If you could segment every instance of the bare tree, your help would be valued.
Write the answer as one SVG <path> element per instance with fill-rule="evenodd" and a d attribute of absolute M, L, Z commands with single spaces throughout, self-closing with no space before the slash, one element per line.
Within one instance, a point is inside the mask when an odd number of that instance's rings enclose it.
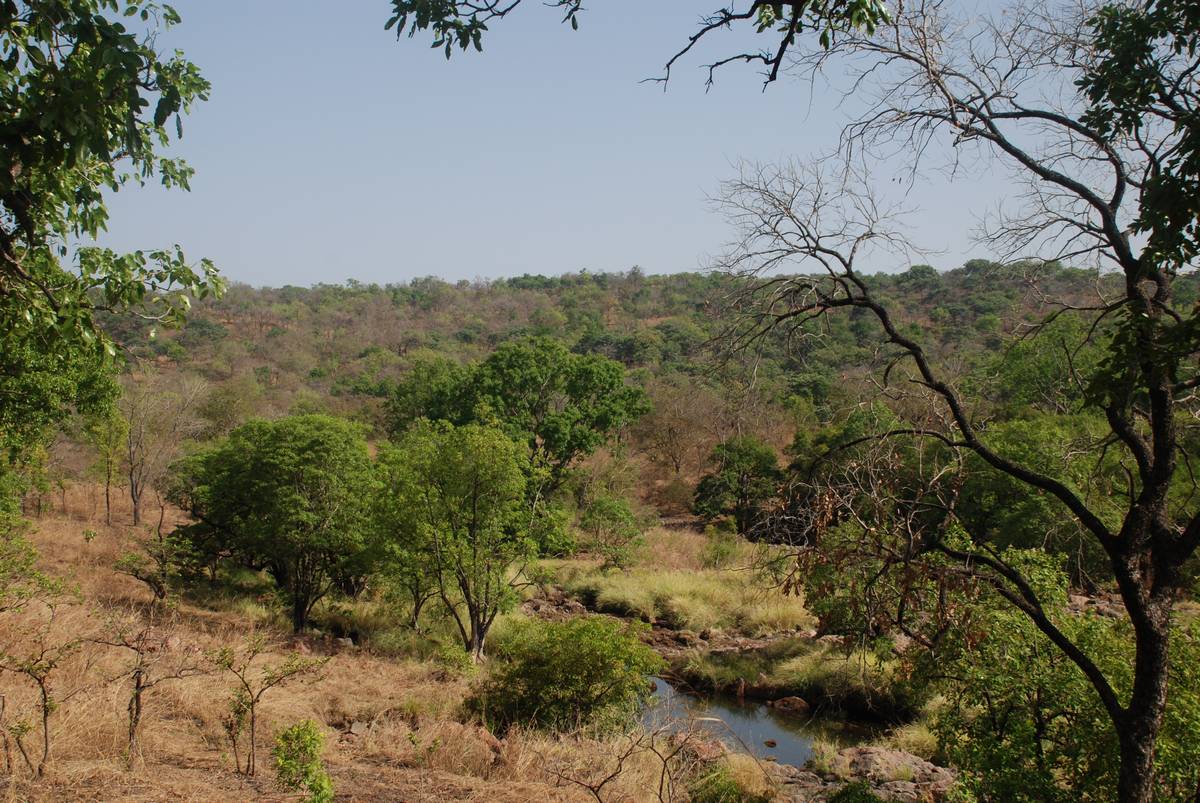
<path fill-rule="evenodd" d="M 170 635 L 174 622 L 162 616 L 160 607 L 150 607 L 145 618 L 134 612 L 116 612 L 109 620 L 106 634 L 94 639 L 95 643 L 126 651 L 133 657 L 127 668 L 113 680 L 128 678 L 130 682 L 130 697 L 127 705 L 128 717 L 126 760 L 132 763 L 137 752 L 139 735 L 146 695 L 160 684 L 204 674 L 208 671 L 202 654 L 172 648 Z"/>
<path fill-rule="evenodd" d="M 1075 84 L 1095 66 L 1092 4 L 1015 6 L 998 19 L 957 20 L 938 2 L 920 2 L 904 7 L 894 23 L 873 37 L 848 33 L 827 50 L 797 57 L 801 69 L 850 69 L 848 91 L 871 100 L 871 109 L 843 132 L 840 169 L 749 167 L 723 191 L 723 203 L 743 233 L 723 267 L 753 277 L 734 342 L 747 346 L 780 326 L 801 337 L 811 333 L 810 322 L 843 307 L 868 312 L 881 327 L 881 391 L 924 415 L 877 437 L 931 437 L 952 450 L 972 453 L 992 468 L 1055 500 L 1106 553 L 1136 641 L 1132 694 L 1122 696 L 1095 662 L 1055 626 L 1024 576 L 989 549 L 955 550 L 933 537 L 918 544 L 918 549 L 936 550 L 987 578 L 1087 676 L 1113 722 L 1121 747 L 1119 794 L 1122 801 L 1149 801 L 1154 789 L 1154 751 L 1166 704 L 1172 611 L 1181 589 L 1181 568 L 1200 543 L 1200 517 L 1192 500 L 1170 493 L 1180 462 L 1190 460 L 1185 428 L 1196 424 L 1197 404 L 1196 312 L 1177 309 L 1171 297 L 1174 277 L 1194 265 L 1140 247 L 1127 231 L 1130 221 L 1156 200 L 1143 192 L 1152 178 L 1168 170 L 1181 133 L 1170 117 L 1147 113 L 1144 124 L 1127 135 L 1093 127 Z M 1013 461 L 988 445 L 986 428 L 930 352 L 902 329 L 895 314 L 871 292 L 860 266 L 883 248 L 904 251 L 900 209 L 882 203 L 862 175 L 863 167 L 900 154 L 915 178 L 939 148 L 950 155 L 950 170 L 986 158 L 1011 169 L 1025 189 L 1018 209 L 1003 208 L 980 228 L 981 238 L 1003 254 L 1083 263 L 1112 274 L 1111 292 L 1084 306 L 1057 299 L 1047 321 L 1065 313 L 1084 317 L 1088 341 L 1107 331 L 1108 358 L 1085 382 L 1089 402 L 1103 413 L 1111 434 L 1098 448 L 1117 450 L 1129 468 L 1125 513 L 1117 526 L 1104 520 L 1086 499 L 1059 480 Z M 1163 104 L 1197 110 L 1197 60 L 1195 54 L 1166 77 Z M 819 270 L 817 275 L 785 277 L 775 271 L 805 269 Z"/>
<path fill-rule="evenodd" d="M 148 372 L 131 376 L 124 383 L 124 392 L 119 406 L 126 422 L 125 457 L 134 525 L 140 524 L 144 494 L 163 478 L 170 464 L 179 454 L 184 440 L 200 433 L 204 427 L 197 409 L 207 393 L 207 384 L 198 378 L 171 376 Z"/>

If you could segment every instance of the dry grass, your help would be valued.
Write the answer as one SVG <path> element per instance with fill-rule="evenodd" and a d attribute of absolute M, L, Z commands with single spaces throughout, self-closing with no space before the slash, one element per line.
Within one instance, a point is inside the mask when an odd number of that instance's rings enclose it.
<path fill-rule="evenodd" d="M 813 626 L 814 621 L 799 596 L 783 594 L 769 586 L 753 569 L 755 546 L 743 542 L 738 546 L 728 569 L 703 569 L 708 537 L 690 530 L 657 528 L 649 532 L 638 563 L 628 571 L 601 572 L 597 561 L 581 560 L 545 561 L 544 565 L 569 592 L 581 598 L 596 610 L 620 616 L 659 622 L 681 630 L 727 630 L 755 637 Z"/>
<path fill-rule="evenodd" d="M 207 674 L 166 682 L 147 692 L 138 752 L 128 760 L 125 753 L 131 653 L 89 641 L 112 633 L 112 610 L 136 617 L 149 611 L 150 594 L 141 584 L 112 570 L 113 563 L 127 549 L 133 528 L 126 524 L 103 526 L 103 501 L 94 509 L 87 488 L 68 492 L 66 511 L 49 512 L 35 522 L 32 536 L 47 572 L 69 580 L 79 593 L 57 608 L 52 626 L 39 630 L 49 613 L 40 605 L 0 616 L 0 648 L 21 655 L 41 641 L 50 645 L 83 640 L 50 678 L 59 705 L 51 717 L 52 755 L 45 778 L 33 780 L 13 748 L 9 754 L 15 770 L 0 781 L 0 800 L 211 801 L 292 799 L 273 787 L 269 753 L 274 731 L 308 718 L 326 731 L 325 759 L 341 800 L 405 801 L 571 801 L 595 799 L 582 785 L 610 775 L 628 746 L 624 736 L 601 741 L 517 732 L 500 741 L 478 726 L 460 721 L 460 705 L 470 681 L 449 675 L 434 662 L 376 657 L 357 650 L 333 654 L 315 677 L 294 680 L 267 693 L 261 707 L 258 744 L 259 775 L 251 780 L 235 773 L 223 725 L 233 678 L 211 667 Z M 214 610 L 183 601 L 160 631 L 161 643 L 153 658 L 163 669 L 186 663 L 205 664 L 205 654 L 221 646 L 241 644 L 266 621 L 253 604 Z M 651 751 L 640 749 L 625 757 L 617 778 L 604 787 L 604 801 L 655 800 L 662 764 Z M 23 741 L 33 754 L 40 735 L 35 685 L 19 674 L 1 672 L 0 687 L 8 726 L 27 718 L 34 726 Z M 280 661 L 290 651 L 285 633 L 267 630 L 275 645 L 257 659 L 263 665 Z M 128 505 L 122 502 L 116 509 L 117 521 L 128 521 Z"/>

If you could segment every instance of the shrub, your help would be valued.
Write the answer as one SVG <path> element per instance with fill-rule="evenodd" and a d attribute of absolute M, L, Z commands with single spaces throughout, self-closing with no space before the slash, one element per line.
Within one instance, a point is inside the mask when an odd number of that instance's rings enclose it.
<path fill-rule="evenodd" d="M 772 798 L 770 794 L 752 788 L 740 781 L 734 769 L 725 761 L 709 767 L 689 784 L 688 793 L 692 803 L 768 803 Z"/>
<path fill-rule="evenodd" d="M 278 783 L 281 788 L 292 791 L 308 793 L 306 800 L 312 803 L 328 803 L 334 799 L 333 784 L 321 760 L 324 738 L 318 726 L 311 720 L 306 720 L 284 730 L 277 735 L 272 752 L 275 762 Z"/>
<path fill-rule="evenodd" d="M 588 536 L 588 543 L 592 550 L 603 559 L 603 568 L 626 569 L 632 562 L 636 552 L 643 542 L 642 528 L 625 500 L 611 497 L 600 497 L 591 502 L 581 516 L 580 527 Z"/>
<path fill-rule="evenodd" d="M 515 625 L 498 648 L 497 663 L 468 703 L 492 728 L 505 729 L 518 724 L 560 731 L 587 728 L 602 730 L 627 724 L 651 690 L 646 677 L 662 669 L 663 661 L 649 648 L 642 644 L 632 626 L 604 617 L 587 617 L 552 623 L 532 622 Z"/>

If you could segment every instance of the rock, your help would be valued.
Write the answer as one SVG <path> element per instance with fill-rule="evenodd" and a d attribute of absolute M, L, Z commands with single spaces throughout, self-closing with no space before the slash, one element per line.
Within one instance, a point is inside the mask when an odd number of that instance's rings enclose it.
<path fill-rule="evenodd" d="M 878 796 L 886 800 L 898 803 L 922 803 L 929 798 L 916 783 L 905 781 L 891 781 L 879 785 L 875 790 Z"/>
<path fill-rule="evenodd" d="M 763 741 L 764 746 L 768 747 L 773 749 L 777 747 L 777 742 L 773 739 L 767 739 Z"/>
<path fill-rule="evenodd" d="M 683 734 L 677 734 L 671 738 L 676 745 L 685 742 L 684 751 L 697 761 L 701 763 L 709 763 L 717 761 L 728 755 L 728 748 L 720 741 L 716 739 L 710 739 L 698 738 L 693 735 Z"/>
<path fill-rule="evenodd" d="M 366 734 L 369 728 L 369 723 L 360 720 L 356 720 L 350 723 L 348 730 L 349 733 L 355 736 L 362 736 Z"/>
<path fill-rule="evenodd" d="M 797 696 L 786 696 L 770 702 L 769 705 L 779 711 L 796 714 L 804 715 L 809 713 L 811 708 L 809 704 L 802 698 Z"/>
<path fill-rule="evenodd" d="M 334 639 L 334 643 L 339 649 L 352 650 L 356 647 L 353 640 L 349 638 L 343 637 Z"/>
<path fill-rule="evenodd" d="M 688 630 L 680 630 L 676 635 L 676 640 L 687 645 L 694 645 L 699 641 L 699 637 L 695 632 Z"/>
<path fill-rule="evenodd" d="M 902 751 L 888 748 L 863 746 L 846 748 L 839 752 L 833 762 L 835 768 L 842 770 L 837 774 L 867 781 L 875 785 L 900 781 L 915 784 L 924 790 L 941 793 L 953 786 L 954 774 L 949 770 L 935 765 L 921 758 Z"/>

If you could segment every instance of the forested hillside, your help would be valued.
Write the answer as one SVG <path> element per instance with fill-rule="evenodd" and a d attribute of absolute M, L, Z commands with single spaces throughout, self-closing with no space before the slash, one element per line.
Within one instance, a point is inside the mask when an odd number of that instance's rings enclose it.
<path fill-rule="evenodd" d="M 731 0 L 691 22 L 654 81 L 666 87 L 688 62 L 707 79 L 751 64 L 763 85 L 798 78 L 812 93 L 803 138 L 772 95 L 709 128 L 681 123 L 689 99 L 656 122 L 630 99 L 612 120 L 592 107 L 612 86 L 565 63 L 609 37 L 591 71 L 616 72 L 611 57 L 680 10 L 651 3 L 559 52 L 535 26 L 515 48 L 524 96 L 474 73 L 337 73 L 368 41 L 328 35 L 350 6 L 315 22 L 293 3 L 285 22 L 327 49 L 311 82 L 266 67 L 296 36 L 258 2 L 219 36 L 258 31 L 224 89 L 260 91 L 216 132 L 219 205 L 246 186 L 263 193 L 249 229 L 270 249 L 304 226 L 341 248 L 332 217 L 387 231 L 387 256 L 355 263 L 424 263 L 413 229 L 445 257 L 476 265 L 462 238 L 464 196 L 484 210 L 493 196 L 525 216 L 476 242 L 581 232 L 597 213 L 623 233 L 630 190 L 591 207 L 573 170 L 639 169 L 625 134 L 635 119 L 647 154 L 696 143 L 691 170 L 733 141 L 753 151 L 767 119 L 808 152 L 763 163 L 742 152 L 709 196 L 729 235 L 704 274 L 581 273 L 448 283 L 437 278 L 273 288 L 229 283 L 215 264 L 174 247 L 119 251 L 126 233 L 178 242 L 155 211 L 111 203 L 149 182 L 188 191 L 194 170 L 174 154 L 186 114 L 214 88 L 167 34 L 182 18 L 157 0 L 5 0 L 0 12 L 0 790 L 10 800 L 594 801 L 598 803 L 1197 802 L 1200 768 L 1200 8 L 1194 0 L 971 4 Z M 426 40 L 440 59 L 476 58 L 524 4 L 576 30 L 593 16 L 580 0 L 389 0 L 378 22 L 399 39 Z M 952 253 L 959 231 L 912 200 L 946 211 L 963 187 L 982 205 L 970 252 L 996 255 L 959 266 L 916 264 L 918 232 Z M 554 175 L 556 191 L 529 190 L 507 161 L 503 124 L 518 119 L 554 148 L 531 147 L 520 169 Z M 566 239 L 528 266 L 626 261 Z M 329 274 L 313 239 L 285 260 L 295 276 Z M 628 228 L 636 259 L 698 243 L 640 242 Z M 242 224 L 220 209 L 226 226 L 193 229 L 236 241 Z M 249 177 L 261 159 L 288 167 L 275 181 Z M 256 260 L 231 275 L 265 278 L 282 267 Z M 261 238 L 268 204 L 290 235 Z M 399 107 L 395 142 L 371 126 Z M 313 187 L 326 203 L 277 203 Z M 556 224 L 525 208 L 551 199 Z M 586 127 L 559 125 L 586 108 Z"/>
<path fill-rule="evenodd" d="M 801 332 L 777 332 L 730 359 L 727 334 L 737 321 L 746 282 L 722 273 L 647 275 L 636 269 L 622 274 L 587 273 L 451 284 L 433 277 L 385 286 L 359 284 L 272 288 L 231 287 L 223 298 L 199 303 L 178 332 L 111 316 L 103 322 L 131 359 L 131 370 L 184 375 L 203 380 L 208 398 L 198 407 L 207 434 L 222 434 L 251 417 L 323 410 L 364 422 L 378 439 L 388 433 L 388 400 L 417 368 L 443 359 L 461 364 L 485 358 L 500 344 L 532 337 L 553 337 L 575 353 L 601 355 L 622 364 L 651 400 L 651 411 L 620 435 L 629 457 L 640 458 L 640 492 L 648 497 L 680 474 L 694 483 L 716 443 L 735 435 L 752 435 L 783 449 L 799 430 L 816 428 L 848 414 L 865 396 L 865 382 L 890 356 L 879 348 L 879 328 L 869 315 L 833 316 Z M 941 273 L 926 265 L 870 277 L 871 286 L 899 313 L 906 330 L 919 335 L 935 355 L 948 355 L 953 373 L 983 396 L 982 383 L 1000 383 L 1015 405 L 1036 403 L 1038 388 L 1022 384 L 1050 378 L 1021 375 L 1062 363 L 1052 347 L 1022 345 L 1055 303 L 1087 303 L 1118 279 L 1055 265 L 972 263 Z M 1196 277 L 1184 277 L 1175 293 L 1184 308 L 1196 297 Z M 674 495 L 663 511 L 679 512 L 679 488 Z"/>

